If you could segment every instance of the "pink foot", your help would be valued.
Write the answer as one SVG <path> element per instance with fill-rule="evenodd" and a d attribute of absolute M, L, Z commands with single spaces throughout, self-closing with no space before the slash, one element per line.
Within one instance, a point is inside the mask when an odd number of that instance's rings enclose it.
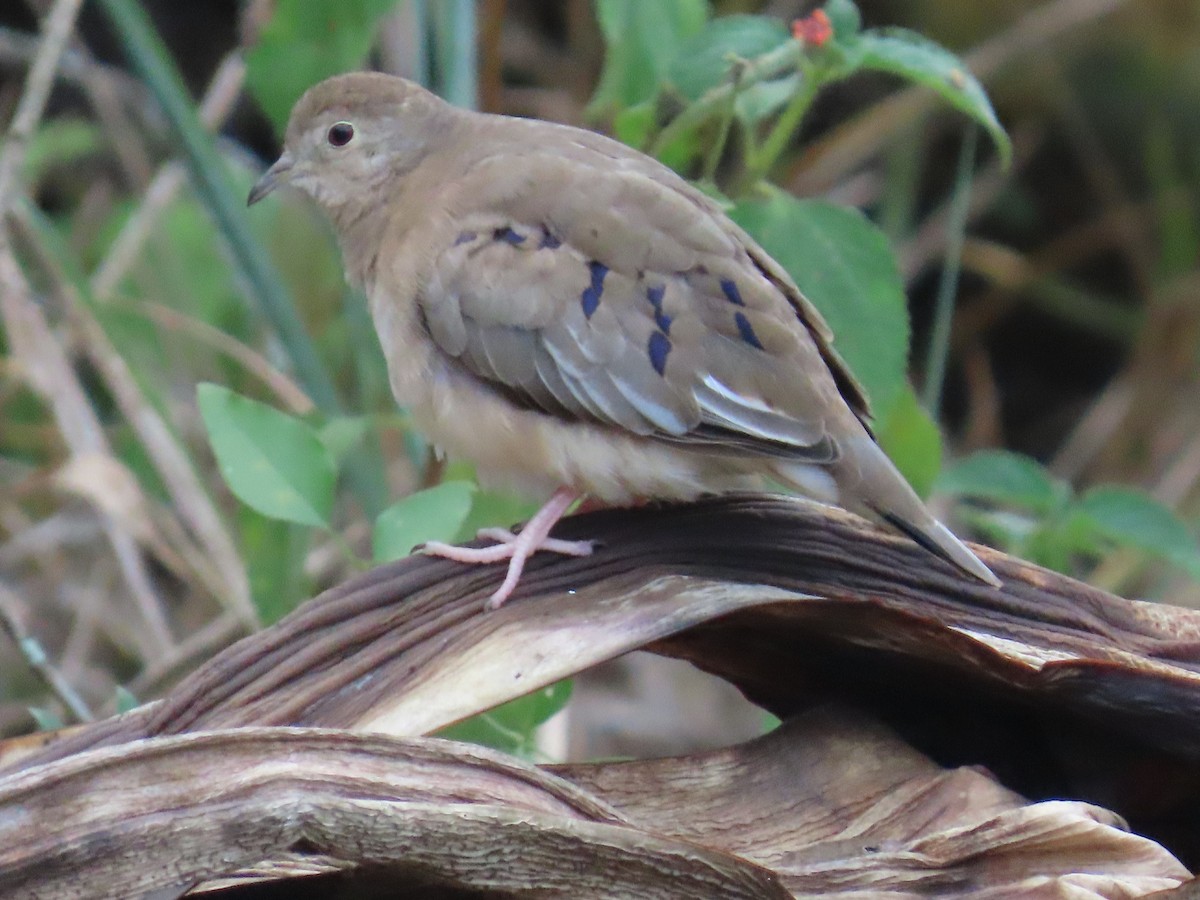
<path fill-rule="evenodd" d="M 507 600 L 518 583 L 526 560 L 534 553 L 540 550 L 574 556 L 588 556 L 594 548 L 591 541 L 568 541 L 550 538 L 548 533 L 576 499 L 576 494 L 565 488 L 560 488 L 524 526 L 517 535 L 503 528 L 491 528 L 479 530 L 478 537 L 496 540 L 496 545 L 480 548 L 464 548 L 439 542 L 427 542 L 423 549 L 424 553 L 468 564 L 488 564 L 507 559 L 509 563 L 506 576 L 501 586 L 491 596 L 486 604 L 488 609 L 497 609 Z"/>

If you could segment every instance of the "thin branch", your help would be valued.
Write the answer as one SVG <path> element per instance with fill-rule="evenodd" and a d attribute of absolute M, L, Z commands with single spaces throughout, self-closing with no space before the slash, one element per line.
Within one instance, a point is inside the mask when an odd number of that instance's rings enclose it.
<path fill-rule="evenodd" d="M 24 160 L 28 145 L 40 119 L 53 84 L 57 67 L 71 34 L 82 0 L 57 0 L 43 23 L 41 43 L 27 78 L 22 96 L 0 151 L 0 219 L 12 205 L 17 175 Z M 0 244 L 8 241 L 0 227 Z"/>
<path fill-rule="evenodd" d="M 761 81 L 781 76 L 797 68 L 804 48 L 800 41 L 789 40 L 776 49 L 764 54 L 745 66 L 736 82 L 726 81 L 710 90 L 689 106 L 660 132 L 651 145 L 649 154 L 657 156 L 675 140 L 722 110 L 730 101 L 731 97 Z"/>
<path fill-rule="evenodd" d="M 315 409 L 311 400 L 294 381 L 272 365 L 262 353 L 201 319 L 187 315 L 171 307 L 159 303 L 139 302 L 132 307 L 158 324 L 161 328 L 183 334 L 223 355 L 227 356 L 241 366 L 253 377 L 258 379 L 293 414 L 303 416 L 311 415 Z"/>
<path fill-rule="evenodd" d="M 59 699 L 78 722 L 90 722 L 94 720 L 94 715 L 86 702 L 65 677 L 53 666 L 40 642 L 28 633 L 17 610 L 22 605 L 17 596 L 4 585 L 0 583 L 0 627 L 19 648 L 28 665 Z"/>
<path fill-rule="evenodd" d="M 800 67 L 800 86 L 747 164 L 747 179 L 751 186 L 767 176 L 793 139 L 820 86 L 812 66 L 806 66 L 802 63 Z"/>

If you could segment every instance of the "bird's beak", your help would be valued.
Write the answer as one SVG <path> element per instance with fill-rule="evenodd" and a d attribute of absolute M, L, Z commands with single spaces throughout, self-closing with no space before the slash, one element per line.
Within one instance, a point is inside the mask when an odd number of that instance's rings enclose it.
<path fill-rule="evenodd" d="M 262 199 L 275 189 L 287 181 L 294 164 L 293 159 L 285 153 L 270 167 L 266 171 L 250 190 L 247 200 L 247 206 L 252 205 Z"/>

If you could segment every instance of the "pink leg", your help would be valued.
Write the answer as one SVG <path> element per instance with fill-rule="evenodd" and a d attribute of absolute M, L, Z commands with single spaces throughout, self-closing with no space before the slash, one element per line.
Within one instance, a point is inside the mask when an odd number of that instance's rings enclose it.
<path fill-rule="evenodd" d="M 492 594 L 487 603 L 488 608 L 497 609 L 505 602 L 517 585 L 526 560 L 540 549 L 567 555 L 586 556 L 592 552 L 592 544 L 588 541 L 567 541 L 549 538 L 548 534 L 578 496 L 567 488 L 559 488 L 523 527 L 518 535 L 503 529 L 482 529 L 478 536 L 498 540 L 497 545 L 480 548 L 464 548 L 439 542 L 427 542 L 423 549 L 425 553 L 469 564 L 487 564 L 509 559 L 506 577 L 498 590 Z"/>

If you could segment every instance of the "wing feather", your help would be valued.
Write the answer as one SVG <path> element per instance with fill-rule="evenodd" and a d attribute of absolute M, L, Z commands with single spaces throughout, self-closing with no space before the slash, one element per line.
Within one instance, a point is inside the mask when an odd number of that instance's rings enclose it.
<path fill-rule="evenodd" d="M 822 463 L 835 461 L 839 452 L 826 424 L 829 404 L 841 401 L 823 349 L 828 335 L 808 321 L 775 272 L 766 272 L 737 235 L 723 229 L 715 213 L 695 198 L 638 173 L 599 168 L 582 184 L 546 194 L 540 206 L 508 194 L 500 210 L 463 214 L 459 237 L 439 252 L 417 299 L 431 340 L 471 376 L 492 387 L 515 404 L 567 420 L 600 423 L 632 433 L 717 454 L 757 454 Z"/>

